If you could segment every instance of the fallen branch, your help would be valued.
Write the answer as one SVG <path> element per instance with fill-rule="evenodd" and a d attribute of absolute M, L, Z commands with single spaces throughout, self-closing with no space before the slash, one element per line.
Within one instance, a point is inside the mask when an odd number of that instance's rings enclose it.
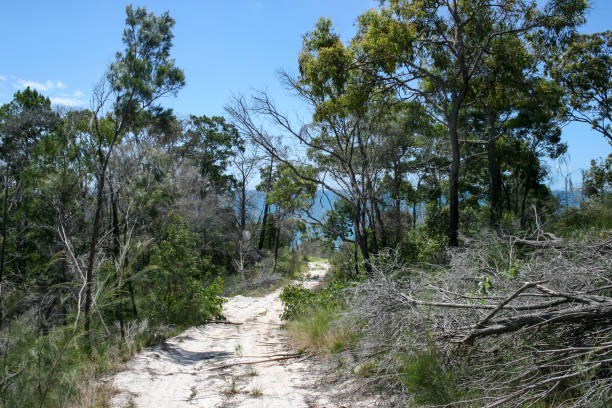
<path fill-rule="evenodd" d="M 204 324 L 218 324 L 237 325 L 242 325 L 243 323 L 227 321 L 228 320 L 208 320 L 201 323 Z"/>
<path fill-rule="evenodd" d="M 474 330 L 468 335 L 458 342 L 465 343 L 470 341 L 478 337 L 503 334 L 516 331 L 520 329 L 539 326 L 546 324 L 559 323 L 571 323 L 583 321 L 593 321 L 597 319 L 612 319 L 612 302 L 607 302 L 609 303 L 596 306 L 573 308 L 544 313 L 537 313 L 517 316 L 500 320 L 487 327 Z"/>
<path fill-rule="evenodd" d="M 281 357 L 273 358 L 261 360 L 246 362 L 240 362 L 227 364 L 215 367 L 210 369 L 209 371 L 212 371 L 240 365 L 246 365 L 263 363 L 267 362 L 278 361 L 286 360 L 303 356 L 303 353 L 298 353 L 294 354 Z"/>

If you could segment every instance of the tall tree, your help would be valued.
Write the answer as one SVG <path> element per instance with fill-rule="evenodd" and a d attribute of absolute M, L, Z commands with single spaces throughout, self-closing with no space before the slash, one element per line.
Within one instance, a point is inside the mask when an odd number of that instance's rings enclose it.
<path fill-rule="evenodd" d="M 91 136 L 94 153 L 97 158 L 96 177 L 96 199 L 86 274 L 85 315 L 85 330 L 89 334 L 93 284 L 93 275 L 100 234 L 107 168 L 114 147 L 135 122 L 139 113 L 147 110 L 160 115 L 164 110 L 155 103 L 163 96 L 176 93 L 185 83 L 183 71 L 175 66 L 175 61 L 169 57 L 173 39 L 172 29 L 174 21 L 167 12 L 159 16 L 147 12 L 145 8 L 126 7 L 126 26 L 123 33 L 124 52 L 118 52 L 115 61 L 111 64 L 105 79 L 96 90 L 94 100 L 96 105 L 91 120 Z M 110 113 L 106 115 L 102 114 L 109 103 L 112 104 Z"/>
<path fill-rule="evenodd" d="M 389 87 L 397 89 L 407 98 L 423 98 L 432 109 L 432 113 L 447 127 L 452 159 L 450 168 L 448 198 L 450 213 L 448 237 L 450 246 L 458 246 L 459 208 L 459 172 L 461 160 L 461 148 L 459 131 L 461 111 L 469 101 L 470 86 L 496 38 L 509 34 L 525 35 L 538 29 L 549 28 L 560 34 L 567 28 L 573 28 L 586 8 L 585 1 L 552 0 L 543 8 L 538 8 L 535 1 L 525 0 L 429 0 L 418 2 L 407 0 L 389 0 L 387 6 L 379 10 L 371 10 L 360 16 L 359 23 L 360 30 L 353 43 L 361 52 L 356 66 L 368 67 L 369 71 Z"/>
<path fill-rule="evenodd" d="M 59 117 L 51 108 L 50 99 L 29 88 L 22 91 L 18 91 L 11 102 L 0 107 L 0 157 L 3 176 L 2 223 L 0 229 L 2 241 L 0 245 L 0 328 L 2 327 L 3 317 L 3 285 L 5 276 L 10 204 L 9 204 L 11 189 L 16 202 L 13 207 L 20 207 L 19 193 L 22 187 L 26 177 L 25 171 L 31 161 L 31 157 L 38 142 L 47 134 L 55 129 L 59 123 Z M 26 270 L 21 270 L 21 274 L 25 277 Z M 20 222 L 22 228 L 16 228 L 23 231 L 24 225 Z M 26 254 L 20 254 L 22 258 Z"/>
<path fill-rule="evenodd" d="M 612 144 L 612 30 L 599 33 L 578 35 L 561 57 L 557 60 L 552 69 L 552 76 L 565 88 L 568 108 L 564 113 L 566 118 L 570 120 L 588 124 L 591 128 L 600 133 Z"/>

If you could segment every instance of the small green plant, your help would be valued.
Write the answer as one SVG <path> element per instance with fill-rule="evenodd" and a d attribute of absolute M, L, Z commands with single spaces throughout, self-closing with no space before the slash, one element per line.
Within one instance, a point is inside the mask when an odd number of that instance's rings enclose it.
<path fill-rule="evenodd" d="M 230 384 L 228 389 L 224 390 L 223 393 L 229 396 L 233 396 L 239 393 L 240 391 L 237 384 L 236 378 L 232 377 Z"/>
<path fill-rule="evenodd" d="M 424 228 L 417 228 L 409 231 L 405 234 L 400 245 L 400 251 L 404 259 L 409 262 L 420 262 L 435 263 L 443 261 L 445 252 L 445 238 L 443 234 L 431 232 Z"/>
<path fill-rule="evenodd" d="M 453 397 L 455 393 L 452 376 L 442 365 L 439 360 L 438 352 L 434 349 L 427 350 L 416 350 L 411 354 L 404 356 L 403 368 L 401 376 L 401 381 L 410 393 L 414 394 L 415 402 L 427 404 L 446 404 L 453 401 Z"/>
<path fill-rule="evenodd" d="M 287 327 L 289 332 L 301 347 L 328 351 L 334 353 L 343 350 L 352 337 L 352 333 L 348 330 L 334 323 L 338 315 L 335 311 L 325 308 L 318 308 L 307 312 L 304 316 L 288 322 Z"/>
<path fill-rule="evenodd" d="M 346 287 L 346 283 L 336 282 L 330 284 L 326 287 L 317 291 L 304 288 L 299 285 L 289 285 L 284 288 L 280 294 L 280 298 L 284 305 L 284 311 L 281 317 L 284 320 L 289 320 L 306 315 L 313 310 L 322 308 L 337 311 L 343 307 L 344 303 L 343 289 Z"/>
<path fill-rule="evenodd" d="M 257 398 L 261 397 L 263 394 L 262 390 L 258 387 L 256 387 L 252 389 L 250 393 L 252 397 Z"/>

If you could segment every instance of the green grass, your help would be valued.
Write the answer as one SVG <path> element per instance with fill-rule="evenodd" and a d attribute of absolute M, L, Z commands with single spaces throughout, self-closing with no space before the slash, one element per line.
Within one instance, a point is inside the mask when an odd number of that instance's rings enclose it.
<path fill-rule="evenodd" d="M 419 404 L 447 404 L 454 400 L 455 389 L 452 375 L 440 363 L 438 354 L 436 350 L 415 350 L 413 353 L 403 356 L 403 366 L 400 380 L 404 385 L 409 393 L 413 394 L 415 402 Z"/>
<path fill-rule="evenodd" d="M 286 326 L 291 336 L 300 348 L 311 349 L 319 351 L 334 352 L 342 351 L 350 341 L 353 336 L 350 331 L 334 323 L 338 315 L 336 312 L 326 308 L 318 308 L 303 316 L 288 322 Z"/>
<path fill-rule="evenodd" d="M 100 376 L 120 369 L 123 363 L 145 347 L 155 344 L 179 332 L 180 328 L 160 327 L 147 328 L 123 341 L 119 333 L 112 330 L 108 337 L 101 328 L 94 325 L 92 329 L 92 350 L 88 353 L 83 331 L 70 325 L 57 327 L 45 334 L 40 333 L 33 322 L 17 320 L 3 330 L 1 334 L 2 353 L 0 357 L 0 364 L 2 387 L 0 394 L 0 407 L 105 407 L 112 394 L 112 388 L 99 382 Z"/>

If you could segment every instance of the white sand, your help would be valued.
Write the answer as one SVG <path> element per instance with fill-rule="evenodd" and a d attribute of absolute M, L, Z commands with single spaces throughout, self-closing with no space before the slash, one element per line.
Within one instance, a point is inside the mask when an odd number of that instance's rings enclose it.
<path fill-rule="evenodd" d="M 366 406 L 371 407 L 374 401 L 340 402 L 339 394 L 348 391 L 341 385 L 331 385 L 329 379 L 313 359 L 298 358 L 254 364 L 239 365 L 215 370 L 219 366 L 240 362 L 249 362 L 279 357 L 297 352 L 289 344 L 286 334 L 281 330 L 280 315 L 283 309 L 279 296 L 280 289 L 263 297 L 234 296 L 224 305 L 223 313 L 228 320 L 242 325 L 212 324 L 192 328 L 158 346 L 145 350 L 128 363 L 125 370 L 117 374 L 111 379 L 112 385 L 118 392 L 112 400 L 112 407 L 252 407 L 281 408 L 322 407 L 332 408 Z M 321 262 L 310 262 L 310 278 L 303 283 L 308 288 L 316 286 L 329 270 L 329 264 Z"/>

